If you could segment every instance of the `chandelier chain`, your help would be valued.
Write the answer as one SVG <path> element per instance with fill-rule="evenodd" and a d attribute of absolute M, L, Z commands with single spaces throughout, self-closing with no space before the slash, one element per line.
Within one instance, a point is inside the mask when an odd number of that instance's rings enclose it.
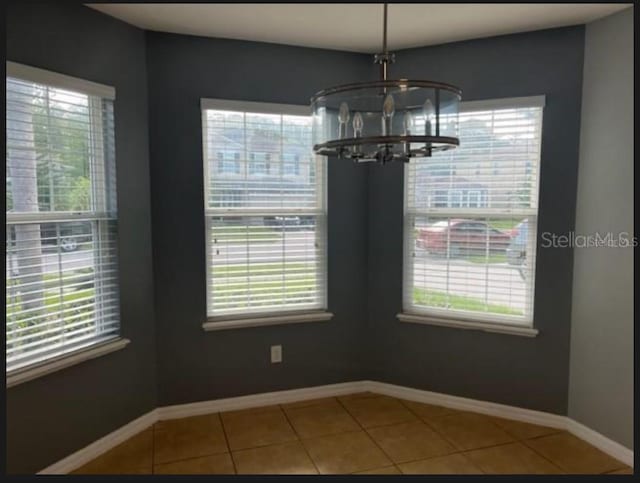
<path fill-rule="evenodd" d="M 387 54 L 388 53 L 387 46 L 387 18 L 388 4 L 384 2 L 383 9 L 383 41 L 382 50 L 383 54 Z"/>

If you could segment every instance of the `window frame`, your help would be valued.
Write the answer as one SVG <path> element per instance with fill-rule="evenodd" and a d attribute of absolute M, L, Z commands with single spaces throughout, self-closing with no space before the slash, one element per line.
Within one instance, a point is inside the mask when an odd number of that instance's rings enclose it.
<path fill-rule="evenodd" d="M 106 155 L 104 141 L 104 101 L 113 102 L 111 109 L 114 116 L 116 92 L 114 87 L 19 63 L 6 61 L 6 79 L 14 79 L 44 86 L 51 89 L 60 89 L 87 95 L 91 122 L 90 139 L 91 150 L 87 168 L 92 173 L 102 173 L 103 183 L 97 183 L 95 174 L 90 177 L 91 207 L 85 211 L 6 212 L 5 227 L 20 224 L 32 224 L 65 223 L 77 221 L 84 221 L 92 223 L 92 237 L 95 244 L 100 245 L 104 238 L 110 222 L 118 223 L 117 190 L 113 187 L 117 182 L 105 169 Z M 65 368 L 125 348 L 131 341 L 122 337 L 122 323 L 121 304 L 117 303 L 117 330 L 108 336 L 92 339 L 62 348 L 43 350 L 40 354 L 31 356 L 25 361 L 6 371 L 6 388 L 11 387 Z M 100 285 L 103 281 L 100 275 L 102 261 L 95 268 L 95 305 L 102 306 Z M 96 316 L 95 325 L 98 329 L 105 322 Z M 120 299 L 120 284 L 118 279 L 115 292 Z M 113 200 L 109 199 L 110 189 L 113 189 Z M 116 254 L 115 265 L 119 265 L 119 258 Z M 112 146 L 115 151 L 115 132 Z M 100 261 L 103 255 L 98 252 L 97 256 Z M 118 240 L 117 234 L 114 243 Z"/>
<path fill-rule="evenodd" d="M 529 267 L 528 273 L 531 289 L 531 303 L 522 319 L 496 314 L 461 314 L 444 309 L 432 308 L 423 308 L 416 310 L 416 305 L 407 301 L 414 298 L 408 292 L 413 290 L 414 283 L 408 283 L 408 277 L 413 277 L 413 262 L 407 261 L 414 249 L 412 236 L 406 236 L 413 229 L 409 221 L 417 216 L 430 216 L 425 212 L 421 214 L 419 210 L 413 211 L 409 210 L 409 169 L 404 168 L 403 217 L 403 236 L 402 311 L 396 315 L 400 321 L 466 329 L 472 329 L 530 337 L 537 337 L 538 331 L 535 327 L 534 315 L 536 286 L 535 279 L 535 267 Z M 536 200 L 535 213 L 524 215 L 528 221 L 527 244 L 533 247 L 537 264 L 537 239 L 540 202 L 540 178 L 543 148 L 543 131 L 545 95 L 461 102 L 460 113 L 477 111 L 524 108 L 540 108 L 542 112 L 539 122 L 540 152 L 538 163 L 537 177 L 533 191 L 532 198 Z M 440 209 L 437 215 L 455 217 L 468 215 L 460 209 Z M 500 213 L 501 209 L 496 209 L 495 213 L 489 216 L 497 218 L 514 216 L 510 213 Z M 474 209 L 467 206 L 463 209 Z M 530 173 L 530 165 L 526 173 Z M 482 195 L 480 199 L 482 205 Z"/>
<path fill-rule="evenodd" d="M 251 327 L 288 324 L 294 323 L 327 321 L 333 318 L 333 314 L 328 309 L 328 252 L 326 243 L 328 235 L 327 222 L 328 217 L 327 184 L 328 163 L 324 160 L 321 164 L 323 182 L 317 188 L 318 206 L 312 214 L 310 209 L 300 209 L 270 210 L 268 215 L 262 210 L 245 210 L 237 213 L 233 208 L 225 210 L 230 214 L 238 213 L 237 217 L 252 214 L 271 216 L 298 214 L 302 216 L 309 215 L 316 217 L 316 239 L 324 248 L 323 264 L 319 275 L 323 282 L 323 299 L 319 309 L 249 311 L 245 313 L 212 315 L 209 313 L 208 299 L 211 283 L 208 264 L 210 259 L 211 251 L 209 240 L 207 219 L 225 209 L 214 211 L 209 208 L 207 199 L 210 176 L 207 140 L 207 123 L 206 114 L 207 110 L 235 111 L 244 113 L 301 116 L 311 117 L 309 106 L 209 98 L 201 98 L 201 115 L 203 166 L 203 216 L 205 223 L 205 256 L 206 318 L 202 326 L 205 331 L 212 331 Z M 264 160 L 268 170 L 265 174 L 253 173 L 258 178 L 270 175 L 269 160 Z M 243 171 L 249 176 L 251 162 L 248 158 Z M 281 160 L 280 172 L 283 168 L 283 161 Z"/>

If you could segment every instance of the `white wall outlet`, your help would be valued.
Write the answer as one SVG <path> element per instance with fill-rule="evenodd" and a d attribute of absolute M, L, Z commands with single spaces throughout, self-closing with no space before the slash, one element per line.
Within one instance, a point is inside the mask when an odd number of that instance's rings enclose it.
<path fill-rule="evenodd" d="M 282 361 L 282 346 L 280 345 L 274 345 L 276 346 L 271 346 L 271 363 L 281 363 Z"/>

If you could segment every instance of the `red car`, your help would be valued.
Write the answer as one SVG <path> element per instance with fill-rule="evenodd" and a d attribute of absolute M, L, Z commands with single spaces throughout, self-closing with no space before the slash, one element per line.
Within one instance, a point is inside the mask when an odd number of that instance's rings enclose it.
<path fill-rule="evenodd" d="M 490 252 L 495 253 L 505 252 L 511 241 L 511 235 L 496 229 L 484 222 L 470 219 L 449 219 L 436 222 L 429 226 L 419 229 L 416 240 L 416 246 L 424 249 L 431 253 L 446 255 L 448 245 L 450 255 L 455 256 L 477 254 L 484 254 L 488 246 Z"/>

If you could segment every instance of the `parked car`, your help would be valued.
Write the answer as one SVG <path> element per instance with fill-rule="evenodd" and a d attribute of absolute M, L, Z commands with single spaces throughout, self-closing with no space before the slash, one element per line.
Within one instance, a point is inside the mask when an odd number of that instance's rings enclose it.
<path fill-rule="evenodd" d="M 314 217 L 310 216 L 287 215 L 283 216 L 276 216 L 264 217 L 264 226 L 281 227 L 286 227 L 291 230 L 293 226 L 298 230 L 307 230 L 313 227 L 315 223 Z"/>
<path fill-rule="evenodd" d="M 57 223 L 40 223 L 40 232 L 41 244 L 44 246 L 60 246 L 60 249 L 65 252 L 71 252 L 77 250 L 81 244 L 90 242 L 92 238 L 91 227 L 86 223 L 82 222 L 78 223 L 72 222 L 70 223 L 61 223 L 59 230 L 59 239 L 58 235 Z M 8 231 L 7 248 L 15 246 L 15 230 L 12 228 Z"/>
<path fill-rule="evenodd" d="M 526 219 L 521 222 L 513 229 L 511 241 L 506 251 L 507 260 L 509 264 L 517 267 L 520 274 L 523 279 L 526 279 L 527 262 L 527 258 L 526 254 L 527 250 L 528 226 L 527 220 Z"/>
<path fill-rule="evenodd" d="M 494 228 L 484 222 L 470 219 L 450 219 L 436 222 L 429 226 L 419 229 L 416 240 L 417 247 L 425 249 L 427 252 L 444 255 L 448 253 L 453 257 L 486 253 L 487 244 L 491 253 L 505 252 L 511 241 L 510 234 Z"/>

